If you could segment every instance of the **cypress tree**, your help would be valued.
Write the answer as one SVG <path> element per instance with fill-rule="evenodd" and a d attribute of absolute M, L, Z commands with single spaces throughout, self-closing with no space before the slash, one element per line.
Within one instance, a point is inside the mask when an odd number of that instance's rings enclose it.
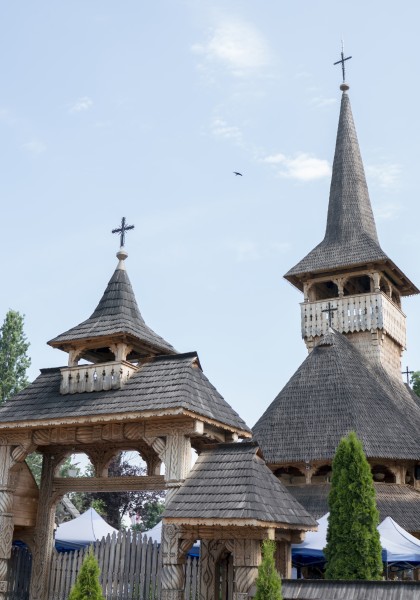
<path fill-rule="evenodd" d="M 378 580 L 382 578 L 383 565 L 382 564 L 380 538 L 377 528 L 379 521 L 379 515 L 376 505 L 375 492 L 371 470 L 364 453 L 362 444 L 353 431 L 346 438 L 342 439 L 337 449 L 332 465 L 331 491 L 328 499 L 330 512 L 327 535 L 327 545 L 324 552 L 327 560 L 325 579 L 370 580 Z"/>
<path fill-rule="evenodd" d="M 256 591 L 255 600 L 282 600 L 281 581 L 280 576 L 276 570 L 274 557 L 275 549 L 275 542 L 271 540 L 265 540 L 262 545 L 262 561 L 258 569 L 258 576 L 256 582 Z"/>
<path fill-rule="evenodd" d="M 26 371 L 29 367 L 31 362 L 27 354 L 29 344 L 23 331 L 24 317 L 18 312 L 13 310 L 9 310 L 6 315 L 4 322 L 0 330 L 0 403 L 4 402 L 25 387 L 28 383 L 26 376 Z"/>
<path fill-rule="evenodd" d="M 102 590 L 99 580 L 100 569 L 97 560 L 93 554 L 91 547 L 83 562 L 82 566 L 75 583 L 67 600 L 105 600 L 102 594 Z"/>

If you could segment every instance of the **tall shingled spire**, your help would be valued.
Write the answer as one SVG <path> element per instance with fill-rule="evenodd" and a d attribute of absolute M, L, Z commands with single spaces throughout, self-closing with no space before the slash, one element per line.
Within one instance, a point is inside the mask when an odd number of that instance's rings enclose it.
<path fill-rule="evenodd" d="M 331 183 L 326 231 L 323 241 L 318 245 L 297 264 L 285 274 L 285 278 L 302 290 L 302 277 L 312 274 L 350 268 L 375 263 L 386 264 L 389 271 L 393 272 L 396 283 L 402 295 L 417 293 L 417 289 L 404 275 L 389 258 L 380 246 L 370 200 L 348 93 L 349 86 L 344 83 L 340 86 L 342 93 L 341 105 Z"/>

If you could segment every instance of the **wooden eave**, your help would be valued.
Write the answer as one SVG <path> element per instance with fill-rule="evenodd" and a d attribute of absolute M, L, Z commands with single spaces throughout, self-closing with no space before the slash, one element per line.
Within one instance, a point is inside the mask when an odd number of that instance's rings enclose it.
<path fill-rule="evenodd" d="M 420 290 L 411 281 L 390 259 L 382 261 L 378 261 L 373 263 L 361 263 L 346 265 L 326 270 L 324 269 L 317 271 L 304 272 L 300 274 L 289 275 L 285 275 L 284 278 L 301 291 L 303 291 L 303 283 L 310 279 L 321 277 L 331 277 L 348 274 L 359 271 L 366 270 L 380 270 L 384 271 L 394 285 L 398 290 L 402 296 L 407 296 L 419 294 Z"/>
<path fill-rule="evenodd" d="M 115 413 L 74 417 L 59 417 L 51 419 L 46 419 L 38 420 L 34 419 L 20 422 L 16 421 L 4 422 L 0 422 L 0 431 L 27 430 L 56 427 L 77 426 L 83 426 L 97 424 L 112 424 L 158 420 L 163 420 L 167 417 L 188 417 L 193 420 L 205 423 L 219 430 L 223 430 L 231 433 L 235 433 L 241 438 L 252 438 L 252 433 L 208 418 L 204 416 L 196 414 L 182 408 L 175 408 L 173 409 L 164 409 L 156 411 L 143 411 Z"/>
<path fill-rule="evenodd" d="M 54 348 L 67 352 L 71 350 L 84 349 L 83 355 L 91 357 L 94 362 L 97 357 L 94 353 L 89 354 L 89 350 L 95 350 L 100 348 L 107 347 L 118 342 L 122 342 L 133 347 L 133 350 L 143 356 L 153 355 L 168 355 L 177 353 L 173 352 L 162 346 L 154 345 L 142 340 L 132 334 L 123 332 L 118 333 L 111 334 L 104 336 L 82 337 L 64 341 L 57 341 L 51 340 L 46 343 Z"/>
<path fill-rule="evenodd" d="M 317 531 L 317 525 L 312 525 L 281 523 L 269 521 L 261 521 L 254 519 L 232 518 L 222 519 L 224 518 L 187 518 L 163 517 L 164 524 L 172 524 L 184 527 L 191 527 L 208 528 L 213 529 L 218 527 L 225 528 L 236 528 L 241 529 L 246 528 L 267 529 L 271 529 L 307 531 Z"/>

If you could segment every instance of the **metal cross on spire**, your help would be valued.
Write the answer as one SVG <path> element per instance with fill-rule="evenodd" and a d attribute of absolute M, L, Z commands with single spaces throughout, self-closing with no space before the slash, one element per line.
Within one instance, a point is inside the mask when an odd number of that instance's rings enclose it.
<path fill-rule="evenodd" d="M 124 248 L 125 240 L 125 235 L 126 231 L 134 229 L 135 225 L 126 225 L 126 220 L 124 216 L 121 221 L 121 227 L 112 230 L 112 233 L 115 233 L 120 234 L 120 246 Z"/>
<path fill-rule="evenodd" d="M 334 65 L 341 64 L 342 68 L 342 71 L 343 83 L 345 83 L 345 61 L 346 61 L 352 58 L 351 56 L 347 57 L 344 56 L 344 48 L 343 39 L 342 41 L 342 47 L 341 54 L 341 58 L 340 60 L 335 62 Z"/>
<path fill-rule="evenodd" d="M 328 321 L 329 327 L 332 327 L 332 322 L 333 312 L 338 310 L 338 308 L 337 307 L 333 308 L 330 302 L 328 302 L 328 308 L 321 311 L 324 313 L 328 313 Z"/>
<path fill-rule="evenodd" d="M 402 372 L 403 375 L 406 375 L 407 381 L 407 385 L 411 384 L 410 383 L 409 376 L 410 375 L 414 373 L 414 371 L 409 371 L 408 365 L 405 371 Z"/>

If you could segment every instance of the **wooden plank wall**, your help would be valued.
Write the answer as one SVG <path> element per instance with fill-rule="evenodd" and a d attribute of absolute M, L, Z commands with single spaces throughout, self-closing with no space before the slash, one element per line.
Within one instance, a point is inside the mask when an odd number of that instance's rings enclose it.
<path fill-rule="evenodd" d="M 95 555 L 98 560 L 101 573 L 100 578 L 104 597 L 108 600 L 160 600 L 160 571 L 159 548 L 157 543 L 152 541 L 146 537 L 128 531 L 108 536 L 93 546 Z M 84 558 L 88 551 L 88 547 L 74 552 L 61 553 L 54 552 L 51 567 L 48 600 L 66 600 L 80 570 Z M 186 600 L 199 600 L 199 568 L 197 559 L 188 556 L 186 563 L 186 579 L 185 596 Z"/>

